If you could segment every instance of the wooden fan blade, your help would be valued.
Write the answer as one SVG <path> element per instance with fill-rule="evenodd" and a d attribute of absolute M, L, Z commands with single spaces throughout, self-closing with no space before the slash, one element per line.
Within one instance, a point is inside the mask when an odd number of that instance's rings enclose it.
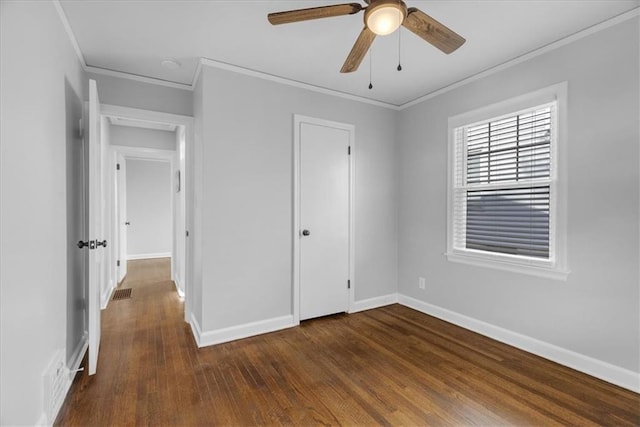
<path fill-rule="evenodd" d="M 348 3 L 346 4 L 334 5 L 304 9 L 272 13 L 268 14 L 268 20 L 273 25 L 277 25 L 316 19 L 339 16 L 353 14 L 360 12 L 363 8 L 359 3 Z"/>
<path fill-rule="evenodd" d="M 407 16 L 402 25 L 414 33 L 445 53 L 450 54 L 467 41 L 462 37 L 447 27 L 428 15 L 416 8 L 413 7 L 408 9 Z"/>
<path fill-rule="evenodd" d="M 360 34 L 340 71 L 342 73 L 348 73 L 356 71 L 377 35 L 374 33 L 365 26 Z"/>

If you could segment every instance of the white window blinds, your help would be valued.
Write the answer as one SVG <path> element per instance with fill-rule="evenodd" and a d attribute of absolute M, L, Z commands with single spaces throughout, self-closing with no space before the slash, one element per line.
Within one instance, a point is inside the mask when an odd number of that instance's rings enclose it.
<path fill-rule="evenodd" d="M 551 215 L 553 186 L 552 159 L 555 124 L 555 102 L 521 112 L 454 129 L 455 157 L 453 242 L 456 249 L 480 251 L 549 260 L 553 258 L 553 245 Z"/>

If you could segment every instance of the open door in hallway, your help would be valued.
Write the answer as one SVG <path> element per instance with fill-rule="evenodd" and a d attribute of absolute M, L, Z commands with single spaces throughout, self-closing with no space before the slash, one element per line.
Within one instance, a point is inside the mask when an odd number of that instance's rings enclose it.
<path fill-rule="evenodd" d="M 102 155 L 100 106 L 97 89 L 97 85 L 94 80 L 90 80 L 89 95 L 89 127 L 86 157 L 88 183 L 87 187 L 88 213 L 88 237 L 87 241 L 89 251 L 88 274 L 88 339 L 89 343 L 88 356 L 88 371 L 89 375 L 95 374 L 97 369 L 98 354 L 100 345 L 100 318 L 101 312 L 100 299 L 101 281 L 104 277 L 103 271 L 104 267 L 105 248 L 108 243 L 104 240 L 103 207 Z"/>

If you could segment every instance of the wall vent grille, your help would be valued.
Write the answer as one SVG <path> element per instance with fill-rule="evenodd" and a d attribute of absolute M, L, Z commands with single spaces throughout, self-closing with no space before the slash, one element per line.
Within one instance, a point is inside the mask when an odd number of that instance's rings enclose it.
<path fill-rule="evenodd" d="M 47 418 L 47 424 L 52 425 L 63 403 L 70 382 L 67 368 L 65 362 L 64 357 L 65 351 L 59 350 L 54 356 L 43 375 L 44 383 L 44 408 Z"/>

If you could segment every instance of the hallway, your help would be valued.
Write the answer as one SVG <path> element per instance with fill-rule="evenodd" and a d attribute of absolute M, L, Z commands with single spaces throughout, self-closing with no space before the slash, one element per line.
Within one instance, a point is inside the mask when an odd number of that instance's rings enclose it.
<path fill-rule="evenodd" d="M 56 425 L 134 425 L 177 423 L 189 423 L 189 419 L 175 419 L 170 416 L 188 416 L 192 411 L 183 411 L 197 401 L 197 380 L 190 362 L 194 360 L 197 349 L 188 326 L 183 317 L 183 305 L 170 278 L 170 258 L 129 261 L 127 276 L 119 289 L 132 288 L 131 298 L 110 301 L 107 309 L 102 312 L 102 334 L 97 374 L 89 378 L 84 372 L 74 383 L 56 421 Z"/>

